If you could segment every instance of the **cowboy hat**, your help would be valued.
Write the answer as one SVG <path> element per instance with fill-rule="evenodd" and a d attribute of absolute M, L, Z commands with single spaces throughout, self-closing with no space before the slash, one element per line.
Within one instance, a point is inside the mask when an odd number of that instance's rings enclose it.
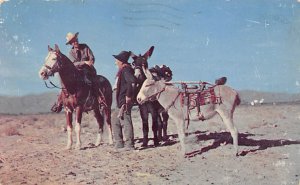
<path fill-rule="evenodd" d="M 128 60 L 131 54 L 131 51 L 122 51 L 117 55 L 111 55 L 115 57 L 113 58 L 115 58 L 123 63 L 128 63 Z"/>
<path fill-rule="evenodd" d="M 75 39 L 78 37 L 79 32 L 78 32 L 74 34 L 70 32 L 68 33 L 67 34 L 66 38 L 67 40 L 66 45 L 71 44 L 74 40 Z"/>

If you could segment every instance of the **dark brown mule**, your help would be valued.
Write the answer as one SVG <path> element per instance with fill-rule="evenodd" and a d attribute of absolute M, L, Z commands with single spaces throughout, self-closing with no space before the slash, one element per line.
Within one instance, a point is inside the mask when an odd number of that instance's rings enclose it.
<path fill-rule="evenodd" d="M 139 104 L 140 115 L 142 120 L 143 138 L 143 142 L 142 147 L 147 147 L 148 145 L 148 135 L 149 131 L 148 118 L 150 112 L 152 120 L 152 125 L 153 137 L 154 145 L 157 146 L 159 145 L 159 141 L 163 140 L 167 140 L 167 129 L 168 115 L 164 110 L 164 108 L 158 103 L 159 102 L 155 100 L 153 101 L 148 101 L 143 104 Z M 146 51 L 142 56 L 141 54 L 137 55 L 136 56 L 133 52 L 131 57 L 134 61 L 132 63 L 135 74 L 135 76 L 137 79 L 137 94 L 140 89 L 141 88 L 143 83 L 146 79 L 146 77 L 144 73 L 142 68 L 143 66 L 148 67 L 148 58 L 150 58 L 153 52 L 155 46 L 151 46 L 148 51 Z"/>
<path fill-rule="evenodd" d="M 94 97 L 94 93 L 91 87 L 85 84 L 82 77 L 82 73 L 75 67 L 71 60 L 61 53 L 57 45 L 56 44 L 54 50 L 48 46 L 48 54 L 45 59 L 45 63 L 42 67 L 39 72 L 40 78 L 47 80 L 49 76 L 53 76 L 56 72 L 59 74 L 62 87 L 62 99 L 65 110 L 65 113 L 67 125 L 68 140 L 67 141 L 67 149 L 71 149 L 72 145 L 72 116 L 73 112 L 76 112 L 75 119 L 75 129 L 77 140 L 76 148 L 79 149 L 81 148 L 80 130 L 81 130 L 82 113 L 94 110 L 94 115 L 97 121 L 99 128 L 95 145 L 98 146 L 102 142 L 104 119 L 104 115 L 109 131 L 109 143 L 112 144 L 111 117 L 112 93 L 112 88 L 110 82 L 104 77 L 100 75 L 97 76 L 101 93 L 103 97 L 103 102 L 98 102 L 97 98 Z"/>

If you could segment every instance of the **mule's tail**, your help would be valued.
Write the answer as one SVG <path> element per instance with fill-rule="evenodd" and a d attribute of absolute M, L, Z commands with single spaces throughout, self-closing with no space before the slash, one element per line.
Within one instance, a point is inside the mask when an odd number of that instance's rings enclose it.
<path fill-rule="evenodd" d="M 241 101 L 239 94 L 237 93 L 235 101 L 235 103 L 237 106 L 240 105 Z"/>

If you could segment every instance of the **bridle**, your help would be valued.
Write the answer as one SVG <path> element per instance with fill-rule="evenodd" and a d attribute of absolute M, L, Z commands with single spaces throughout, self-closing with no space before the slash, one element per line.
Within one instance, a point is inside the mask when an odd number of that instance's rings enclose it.
<path fill-rule="evenodd" d="M 54 76 L 55 73 L 60 71 L 63 65 L 62 63 L 64 63 L 61 60 L 61 56 L 59 55 L 55 52 L 57 59 L 56 58 L 56 62 L 52 67 L 48 66 L 50 65 L 44 64 L 44 67 L 48 69 L 50 71 L 47 74 L 47 76 Z M 53 83 L 53 82 L 49 80 L 49 82 L 52 86 L 53 87 L 49 87 L 46 81 L 44 81 L 46 87 L 52 89 L 52 88 L 65 89 L 65 88 L 58 87 L 58 86 Z"/>
<path fill-rule="evenodd" d="M 48 69 L 49 71 L 47 75 L 49 76 L 53 76 L 55 74 L 53 73 L 59 72 L 62 67 L 62 63 L 63 63 L 61 60 L 61 56 L 59 55 L 55 52 L 57 59 L 56 58 L 56 63 L 51 67 L 45 64 L 44 63 L 44 67 Z"/>
<path fill-rule="evenodd" d="M 161 91 L 160 89 L 160 91 L 153 94 L 149 96 L 148 97 L 146 100 L 150 100 L 155 98 L 157 101 L 159 98 L 161 93 L 165 91 L 165 86 L 164 89 L 163 87 Z M 152 83 L 150 84 L 145 86 L 145 87 L 149 87 L 154 85 L 154 83 Z"/>

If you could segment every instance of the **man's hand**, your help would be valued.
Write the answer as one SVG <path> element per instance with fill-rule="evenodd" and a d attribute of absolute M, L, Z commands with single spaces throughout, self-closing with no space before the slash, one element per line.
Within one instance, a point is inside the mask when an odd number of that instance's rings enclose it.
<path fill-rule="evenodd" d="M 94 63 L 91 61 L 85 61 L 85 65 L 86 64 L 90 66 L 93 66 Z"/>

